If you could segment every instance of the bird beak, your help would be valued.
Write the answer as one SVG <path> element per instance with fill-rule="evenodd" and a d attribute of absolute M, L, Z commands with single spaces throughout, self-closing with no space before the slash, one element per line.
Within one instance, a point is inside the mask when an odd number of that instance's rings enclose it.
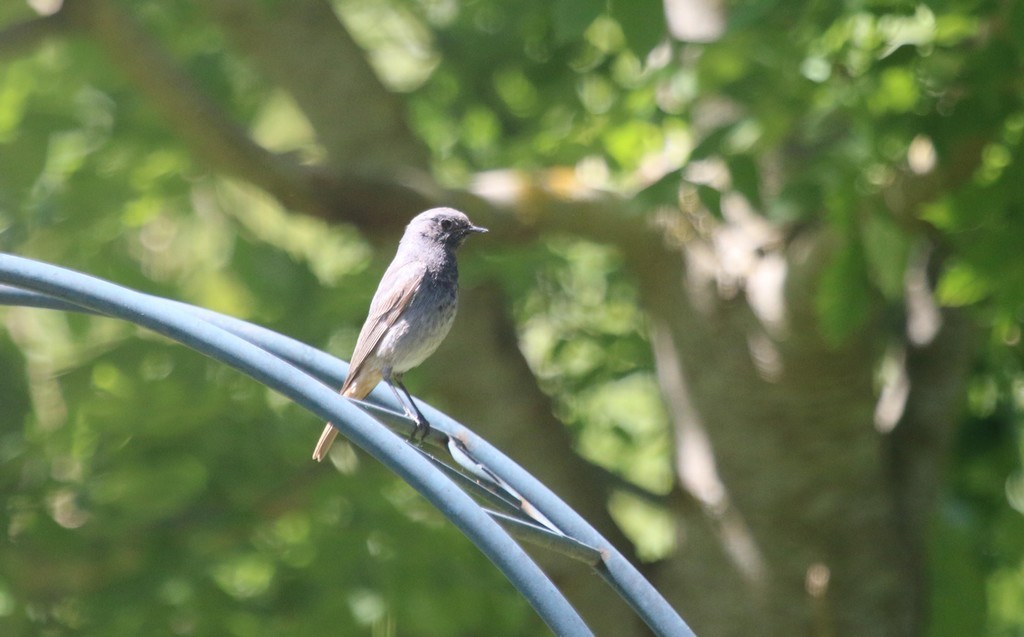
<path fill-rule="evenodd" d="M 471 225 L 466 230 L 467 233 L 487 233 L 489 229 L 485 228 Z"/>

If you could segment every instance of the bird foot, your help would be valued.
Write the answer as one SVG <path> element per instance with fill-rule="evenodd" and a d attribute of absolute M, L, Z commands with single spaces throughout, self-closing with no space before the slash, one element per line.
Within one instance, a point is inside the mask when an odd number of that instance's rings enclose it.
<path fill-rule="evenodd" d="M 410 443 L 419 445 L 424 442 L 431 431 L 431 426 L 425 419 L 419 418 L 415 418 L 415 427 L 409 438 Z"/>

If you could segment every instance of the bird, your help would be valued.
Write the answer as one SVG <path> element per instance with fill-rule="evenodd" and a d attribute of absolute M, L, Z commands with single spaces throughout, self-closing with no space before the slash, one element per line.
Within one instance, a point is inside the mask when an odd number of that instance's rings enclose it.
<path fill-rule="evenodd" d="M 458 295 L 458 271 L 455 253 L 469 235 L 489 232 L 486 228 L 474 225 L 464 213 L 449 207 L 428 209 L 414 217 L 407 225 L 394 258 L 384 274 L 372 299 L 367 317 L 360 331 L 351 360 L 348 374 L 340 390 L 343 396 L 358 400 L 363 399 L 382 380 L 387 383 L 409 417 L 416 422 L 411 441 L 421 432 L 424 439 L 431 429 L 402 382 L 403 374 L 419 365 L 435 351 L 448 334 L 456 315 Z M 328 422 L 313 452 L 313 458 L 319 462 L 326 456 L 338 431 Z M 408 401 L 403 401 L 396 388 L 402 391 Z"/>

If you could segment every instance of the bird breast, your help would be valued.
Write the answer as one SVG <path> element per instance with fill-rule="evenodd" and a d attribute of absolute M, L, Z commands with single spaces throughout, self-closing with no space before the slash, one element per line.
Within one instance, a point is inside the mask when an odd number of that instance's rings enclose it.
<path fill-rule="evenodd" d="M 434 352 L 447 335 L 455 318 L 457 307 L 457 279 L 457 274 L 450 272 L 433 273 L 428 271 L 419 289 L 410 301 L 410 305 L 383 337 L 377 349 L 378 358 L 392 361 L 392 371 L 400 374 L 419 365 Z"/>

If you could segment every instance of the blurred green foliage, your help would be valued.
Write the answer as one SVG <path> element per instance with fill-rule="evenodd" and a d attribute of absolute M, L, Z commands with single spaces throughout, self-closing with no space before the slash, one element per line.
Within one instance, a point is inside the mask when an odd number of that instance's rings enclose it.
<path fill-rule="evenodd" d="M 1024 309 L 1022 107 L 1024 8 L 1020 4 L 955 0 L 923 4 L 895 0 L 781 5 L 773 0 L 729 3 L 727 31 L 713 44 L 686 45 L 670 40 L 660 3 L 526 0 L 339 0 L 334 4 L 389 87 L 403 93 L 412 127 L 431 151 L 436 175 L 445 185 L 466 186 L 480 170 L 571 166 L 586 184 L 635 196 L 646 210 L 696 199 L 715 215 L 726 192 L 737 191 L 774 223 L 830 223 L 842 240 L 816 291 L 825 334 L 838 342 L 862 325 L 877 298 L 898 305 L 906 265 L 923 235 L 938 236 L 948 259 L 937 286 L 941 303 L 972 308 L 990 338 L 977 368 L 934 538 L 935 634 L 1019 635 L 1024 628 L 1024 495 L 1020 323 Z M 338 473 L 324 472 L 307 460 L 316 420 L 234 372 L 132 327 L 101 319 L 22 309 L 0 310 L 0 629 L 2 635 L 127 634 L 534 634 L 538 619 L 497 572 L 403 484 L 349 447 L 334 455 Z M 0 250 L 31 256 L 255 321 L 347 357 L 385 260 L 351 229 L 291 215 L 245 184 L 209 174 L 87 38 L 61 38 L 0 65 Z M 584 455 L 656 492 L 671 489 L 670 438 L 656 387 L 636 289 L 613 249 L 563 237 L 546 237 L 536 246 L 488 256 L 515 301 L 523 350 Z M 141 0 L 125 3 L 210 97 L 270 148 L 318 158 L 315 136 L 293 105 L 228 45 L 197 2 Z M 986 140 L 979 165 L 958 187 L 940 188 L 919 214 L 894 215 L 885 194 L 909 163 L 956 165 L 975 139 Z M 640 502 L 618 495 L 611 507 L 646 559 L 671 551 L 671 520 Z M 3 3 L 0 24 L 34 16 L 26 4 Z M 711 164 L 727 181 L 695 178 L 688 165 Z M 760 172 L 773 162 L 786 179 Z"/>

